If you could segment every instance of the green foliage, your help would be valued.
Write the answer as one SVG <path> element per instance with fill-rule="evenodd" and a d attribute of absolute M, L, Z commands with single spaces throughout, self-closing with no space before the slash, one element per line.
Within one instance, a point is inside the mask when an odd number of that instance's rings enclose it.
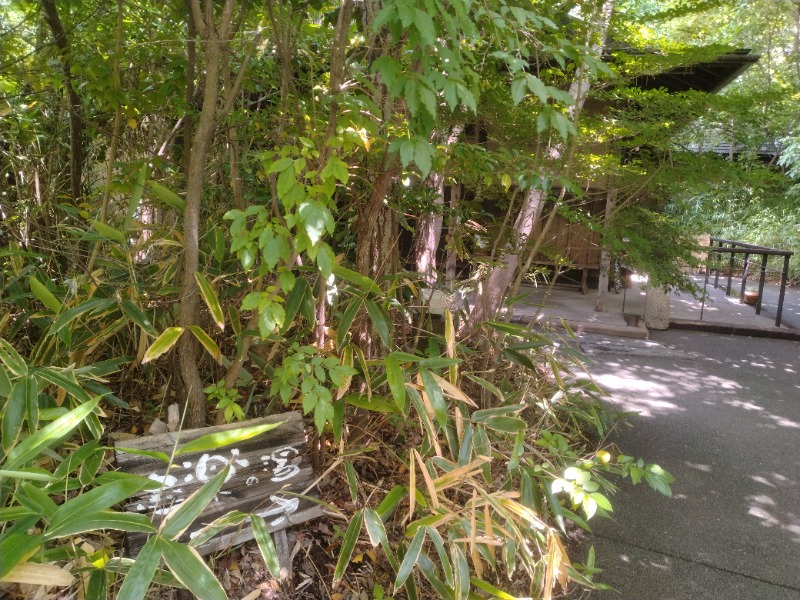
<path fill-rule="evenodd" d="M 639 272 L 647 273 L 652 284 L 657 286 L 672 287 L 685 292 L 695 293 L 699 291 L 684 271 L 686 266 L 698 266 L 699 259 L 694 254 L 701 250 L 696 241 L 689 232 L 671 217 L 635 205 L 620 211 L 615 217 L 604 239 L 615 256 L 623 263 L 632 267 Z"/>
<path fill-rule="evenodd" d="M 243 409 L 237 402 L 241 399 L 241 395 L 236 388 L 227 388 L 224 381 L 220 381 L 213 385 L 205 387 L 203 390 L 209 401 L 214 402 L 216 409 L 223 412 L 224 418 L 226 423 L 232 422 L 234 418 L 238 420 L 244 420 L 245 416 Z"/>

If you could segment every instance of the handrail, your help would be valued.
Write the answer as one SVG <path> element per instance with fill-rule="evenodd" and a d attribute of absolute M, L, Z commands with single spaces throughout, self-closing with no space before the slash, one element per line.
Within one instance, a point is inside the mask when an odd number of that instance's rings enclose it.
<path fill-rule="evenodd" d="M 708 284 L 712 253 L 716 254 L 717 260 L 721 261 L 723 252 L 729 254 L 727 277 L 726 295 L 731 295 L 732 276 L 735 254 L 744 254 L 744 262 L 742 270 L 742 279 L 740 295 L 740 302 L 744 303 L 745 292 L 748 272 L 750 265 L 750 255 L 756 255 L 761 256 L 759 288 L 755 314 L 760 315 L 762 306 L 763 294 L 769 256 L 780 256 L 784 258 L 781 274 L 781 282 L 775 326 L 780 328 L 784 303 L 786 284 L 788 279 L 789 259 L 795 252 L 721 238 L 711 237 L 710 241 L 706 267 L 705 288 Z M 714 289 L 718 289 L 719 284 L 720 269 L 718 265 L 715 269 Z M 701 309 L 701 320 L 705 301 L 705 292 Z"/>

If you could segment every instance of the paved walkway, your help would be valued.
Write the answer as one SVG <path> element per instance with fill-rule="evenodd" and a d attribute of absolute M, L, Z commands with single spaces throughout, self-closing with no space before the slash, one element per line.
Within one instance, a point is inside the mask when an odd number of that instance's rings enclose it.
<path fill-rule="evenodd" d="M 707 297 L 704 303 L 687 294 L 671 293 L 670 298 L 670 319 L 674 328 L 688 328 L 725 333 L 735 333 L 800 340 L 800 289 L 787 287 L 780 328 L 775 326 L 779 285 L 766 283 L 761 315 L 756 315 L 755 307 L 739 304 L 738 293 L 734 288 L 732 296 L 726 296 L 723 288 L 715 289 L 712 280 L 706 288 Z M 514 307 L 514 318 L 521 321 L 544 320 L 556 323 L 563 319 L 575 331 L 645 339 L 649 336 L 640 318 L 638 328 L 635 317 L 644 315 L 646 291 L 643 283 L 635 282 L 633 286 L 619 293 L 609 292 L 607 297 L 608 309 L 604 314 L 594 311 L 597 294 L 595 289 L 584 295 L 573 289 L 548 289 L 541 287 L 526 286 L 521 290 L 525 295 L 524 299 Z M 695 280 L 702 289 L 704 281 L 703 276 L 696 276 Z"/>
<path fill-rule="evenodd" d="M 777 331 L 798 336 L 800 324 L 800 292 L 788 289 L 782 328 L 774 327 L 777 286 L 767 288 L 762 316 L 712 288 L 700 322 L 701 304 L 686 296 L 672 296 L 671 315 L 675 322 L 685 322 L 701 331 L 671 329 L 665 332 L 649 332 L 624 314 L 643 314 L 645 296 L 637 287 L 619 295 L 609 294 L 609 313 L 594 312 L 595 292 L 583 297 L 579 292 L 557 290 L 546 297 L 541 289 L 527 288 L 527 303 L 515 306 L 515 320 L 565 320 L 578 334 L 592 376 L 610 395 L 609 403 L 621 410 L 639 413 L 630 419 L 633 427 L 620 426 L 609 440 L 624 452 L 659 464 L 676 476 L 672 498 L 663 497 L 643 483 L 635 487 L 622 481 L 620 493 L 612 499 L 615 518 L 592 520 L 593 534 L 575 559 L 582 562 L 590 544 L 594 544 L 602 572 L 598 579 L 613 586 L 617 591 L 592 592 L 588 597 L 600 600 L 800 600 L 800 351 L 798 341 L 765 338 Z M 756 336 L 712 334 L 704 330 L 748 332 Z"/>
<path fill-rule="evenodd" d="M 624 482 L 614 501 L 614 520 L 594 520 L 592 540 L 603 572 L 600 579 L 620 592 L 593 592 L 590 598 L 634 600 L 800 600 L 800 360 L 797 342 L 721 335 L 691 331 L 655 332 L 648 342 L 610 343 L 606 336 L 584 336 L 581 345 L 590 358 L 590 371 L 597 382 L 611 394 L 610 402 L 620 410 L 637 412 L 632 428 L 621 427 L 612 439 L 623 452 L 660 464 L 676 477 L 672 498 L 661 496 L 643 483 L 636 487 Z"/>

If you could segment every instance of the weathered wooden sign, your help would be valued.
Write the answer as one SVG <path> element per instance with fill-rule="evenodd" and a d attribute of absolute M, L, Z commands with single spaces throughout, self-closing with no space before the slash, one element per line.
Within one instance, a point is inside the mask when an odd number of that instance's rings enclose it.
<path fill-rule="evenodd" d="M 204 526 L 233 510 L 260 515 L 265 519 L 271 531 L 280 533 L 288 527 L 322 515 L 321 507 L 309 499 L 311 493 L 306 489 L 312 484 L 314 477 L 308 456 L 303 424 L 299 413 L 290 412 L 240 423 L 168 433 L 120 442 L 119 446 L 137 450 L 158 451 L 171 455 L 176 442 L 180 445 L 211 433 L 270 423 L 282 423 L 277 427 L 247 440 L 212 451 L 180 455 L 171 467 L 157 459 L 125 452 L 120 448 L 115 449 L 119 470 L 149 478 L 163 484 L 160 489 L 144 491 L 126 505 L 126 510 L 149 515 L 156 526 L 175 505 L 179 504 L 228 464 L 230 469 L 227 479 L 216 496 L 180 541 L 188 541 Z M 246 525 L 225 530 L 198 548 L 200 554 L 207 554 L 253 538 L 252 528 Z M 147 540 L 147 534 L 129 533 L 126 540 L 129 556 L 135 556 Z"/>

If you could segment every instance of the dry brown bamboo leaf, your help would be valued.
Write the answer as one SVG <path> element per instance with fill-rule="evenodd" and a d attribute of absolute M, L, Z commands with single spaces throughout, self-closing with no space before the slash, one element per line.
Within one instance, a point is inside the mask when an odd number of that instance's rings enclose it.
<path fill-rule="evenodd" d="M 438 510 L 440 503 L 433 481 L 425 466 L 421 455 L 414 449 L 411 450 L 418 462 L 430 496 L 431 504 L 434 510 Z"/>
<path fill-rule="evenodd" d="M 416 470 L 415 461 L 413 458 L 409 462 L 409 505 L 408 520 L 412 522 L 416 506 Z"/>
<path fill-rule="evenodd" d="M 18 583 L 47 586 L 69 586 L 74 583 L 75 577 L 67 571 L 55 565 L 38 563 L 25 562 L 17 565 L 0 580 L 2 583 Z"/>
<path fill-rule="evenodd" d="M 484 515 L 484 525 L 486 537 L 487 540 L 494 539 L 493 522 L 491 515 L 490 507 L 488 503 L 483 505 Z M 495 544 L 485 541 L 480 542 L 487 545 L 493 560 L 495 560 L 496 556 L 494 548 Z"/>
<path fill-rule="evenodd" d="M 444 394 L 452 398 L 463 402 L 474 408 L 478 408 L 478 405 L 465 394 L 462 390 L 445 379 L 431 372 L 431 374 L 440 386 Z"/>
<path fill-rule="evenodd" d="M 458 484 L 462 483 L 466 480 L 480 473 L 482 465 L 492 461 L 491 457 L 483 456 L 479 456 L 472 462 L 452 470 L 436 478 L 433 482 L 437 490 L 442 491 Z"/>

